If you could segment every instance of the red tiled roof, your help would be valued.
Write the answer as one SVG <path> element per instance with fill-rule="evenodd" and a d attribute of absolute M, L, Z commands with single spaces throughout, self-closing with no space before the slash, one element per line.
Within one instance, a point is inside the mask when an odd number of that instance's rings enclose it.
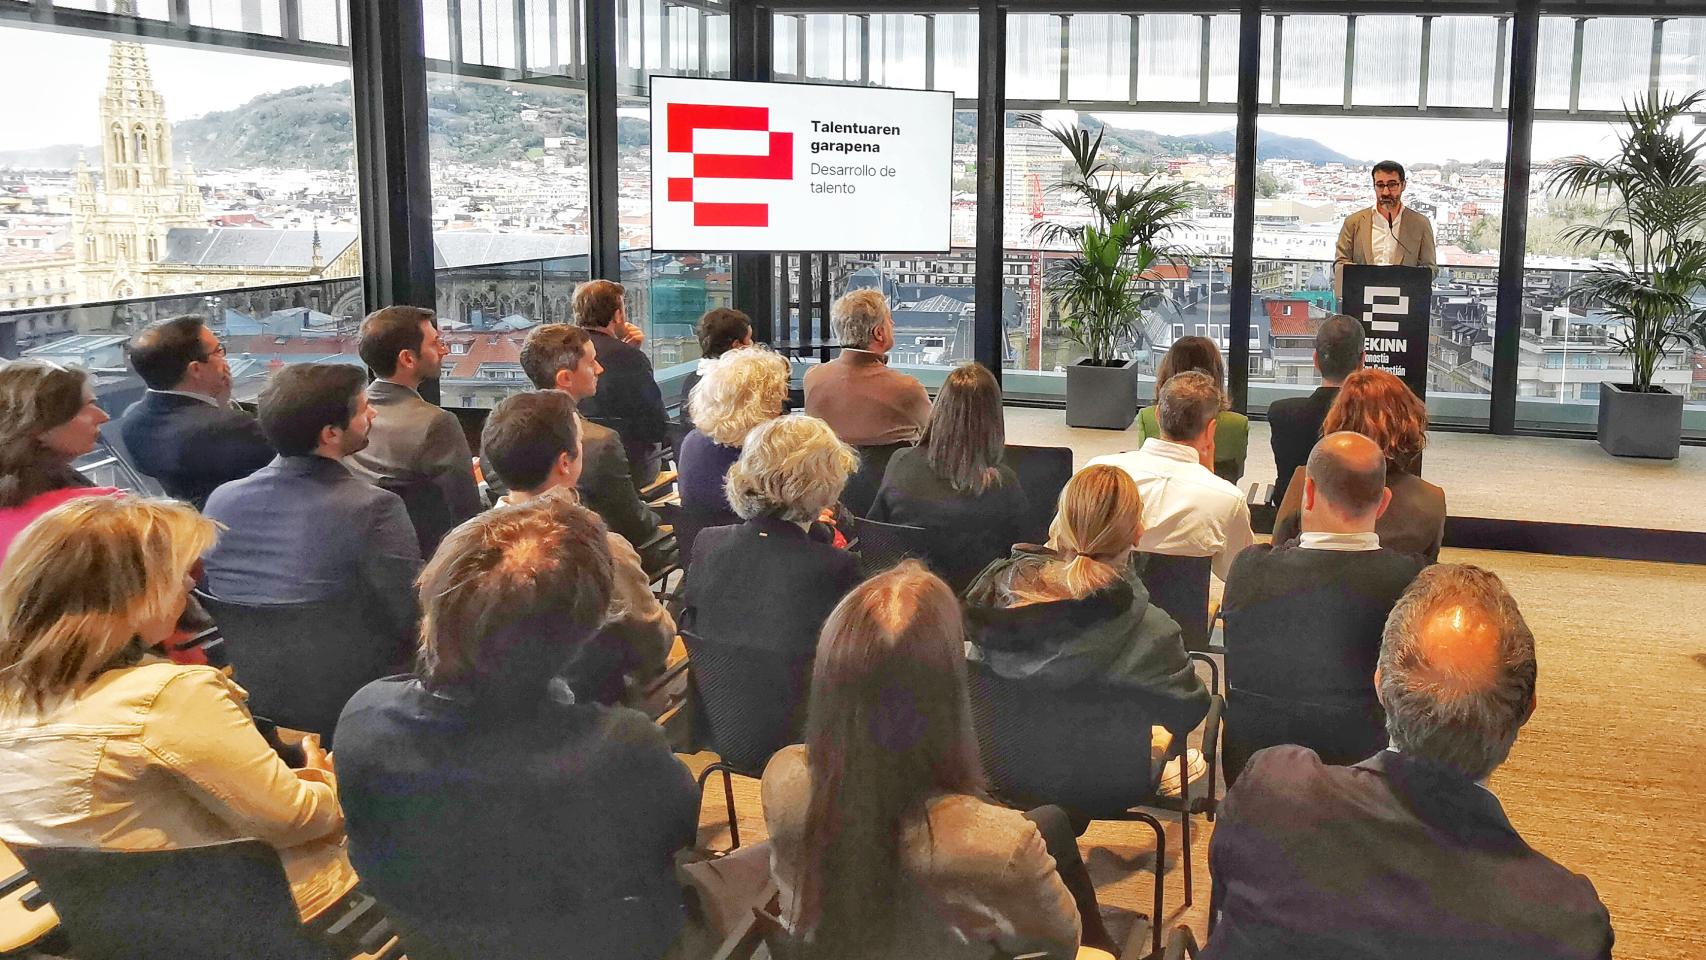
<path fill-rule="evenodd" d="M 1167 263 L 1151 267 L 1137 278 L 1144 281 L 1160 280 L 1179 280 L 1188 279 L 1190 275 L 1190 267 L 1186 264 Z"/>
<path fill-rule="evenodd" d="M 1297 299 L 1269 299 L 1264 301 L 1264 306 L 1268 315 L 1270 336 L 1314 336 L 1319 326 L 1311 321 L 1308 301 Z M 1288 306 L 1291 308 L 1288 316 L 1284 308 Z"/>
<path fill-rule="evenodd" d="M 246 354 L 305 356 L 331 356 L 341 354 L 357 355 L 359 342 L 357 337 L 316 337 L 310 338 L 272 334 L 226 336 L 224 341 L 227 353 L 234 356 Z"/>
<path fill-rule="evenodd" d="M 483 363 L 519 363 L 520 351 L 528 335 L 524 332 L 492 333 L 477 333 L 465 331 L 446 335 L 445 339 L 452 343 L 468 343 L 468 352 L 464 354 L 453 354 L 446 359 L 452 363 L 444 373 L 445 378 L 472 379 Z"/>

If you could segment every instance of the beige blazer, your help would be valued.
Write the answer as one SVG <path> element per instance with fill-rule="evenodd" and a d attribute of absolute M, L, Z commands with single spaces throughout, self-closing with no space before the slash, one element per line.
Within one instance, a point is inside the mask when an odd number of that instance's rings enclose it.
<path fill-rule="evenodd" d="M 1023 814 L 968 795 L 940 795 L 928 802 L 928 830 L 918 823 L 900 841 L 906 889 L 872 893 L 895 898 L 898 908 L 897 949 L 892 956 L 870 960 L 988 960 L 993 950 L 1008 955 L 1039 952 L 1057 960 L 1075 957 L 1081 930 L 1078 913 L 1038 830 Z M 806 813 L 810 798 L 810 776 L 806 746 L 794 745 L 777 752 L 765 769 L 761 788 L 763 808 L 770 836 L 772 874 L 779 890 L 784 921 L 793 920 Z"/>
<path fill-rule="evenodd" d="M 259 734 L 245 705 L 246 693 L 215 668 L 152 660 L 102 673 L 81 696 L 50 705 L 46 711 L 0 717 L 0 836 L 7 844 L 88 847 L 111 850 L 171 849 L 250 837 L 262 839 L 278 849 L 302 916 L 319 914 L 356 883 L 343 846 L 343 819 L 332 774 L 320 770 L 290 770 Z"/>
<path fill-rule="evenodd" d="M 842 441 L 858 447 L 917 442 L 930 416 L 930 400 L 919 380 L 888 367 L 885 358 L 863 350 L 845 349 L 834 361 L 809 368 L 804 377 L 805 413 L 825 421 Z"/>
<path fill-rule="evenodd" d="M 1335 294 L 1342 297 L 1343 268 L 1348 264 L 1373 264 L 1372 235 L 1372 218 L 1377 214 L 1371 206 L 1346 217 L 1336 244 L 1334 284 Z M 1401 266 L 1426 266 L 1435 277 L 1438 273 L 1434 233 L 1431 223 L 1426 216 L 1406 206 L 1400 218 L 1397 239 L 1401 252 Z"/>

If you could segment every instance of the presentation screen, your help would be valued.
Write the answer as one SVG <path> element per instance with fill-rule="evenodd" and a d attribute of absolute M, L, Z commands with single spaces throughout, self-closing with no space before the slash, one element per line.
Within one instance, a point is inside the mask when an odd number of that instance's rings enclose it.
<path fill-rule="evenodd" d="M 652 246 L 661 251 L 774 251 L 947 252 L 950 245 L 953 113 L 952 92 L 654 77 L 651 84 Z"/>

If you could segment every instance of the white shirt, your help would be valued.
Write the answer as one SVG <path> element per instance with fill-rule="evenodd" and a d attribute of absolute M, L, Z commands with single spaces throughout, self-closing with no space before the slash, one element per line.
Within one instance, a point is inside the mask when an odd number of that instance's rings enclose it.
<path fill-rule="evenodd" d="M 1371 242 L 1374 265 L 1402 265 L 1403 260 L 1402 248 L 1397 240 L 1403 213 L 1402 207 L 1389 223 L 1377 207 L 1373 209 Z"/>
<path fill-rule="evenodd" d="M 1379 550 L 1381 546 L 1377 533 L 1371 531 L 1358 533 L 1304 532 L 1300 534 L 1298 547 L 1306 549 L 1347 552 L 1361 552 Z"/>
<path fill-rule="evenodd" d="M 1214 572 L 1224 581 L 1235 556 L 1253 542 L 1248 506 L 1238 488 L 1201 465 L 1195 448 L 1152 436 L 1137 450 L 1095 458 L 1088 465 L 1107 464 L 1126 471 L 1136 481 L 1141 501 L 1144 530 L 1137 547 L 1141 551 L 1175 556 L 1212 557 Z"/>

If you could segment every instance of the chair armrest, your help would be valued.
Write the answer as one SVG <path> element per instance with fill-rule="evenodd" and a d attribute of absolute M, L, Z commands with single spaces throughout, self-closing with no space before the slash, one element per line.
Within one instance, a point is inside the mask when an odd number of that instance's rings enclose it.
<path fill-rule="evenodd" d="M 1210 672 L 1210 693 L 1217 696 L 1221 694 L 1219 665 L 1208 652 L 1196 651 L 1187 651 L 1190 659 L 1207 664 Z"/>
<path fill-rule="evenodd" d="M 1226 702 L 1223 696 L 1216 695 L 1211 698 L 1211 703 L 1203 724 L 1202 755 L 1208 766 L 1212 768 L 1217 758 L 1220 729 Z"/>
<path fill-rule="evenodd" d="M 1163 960 L 1184 960 L 1198 956 L 1198 946 L 1189 927 L 1184 925 L 1178 925 L 1170 936 L 1163 954 Z"/>
<path fill-rule="evenodd" d="M 663 490 L 675 484 L 678 478 L 678 472 L 674 470 L 661 470 L 657 476 L 648 484 L 637 492 L 642 500 L 648 500 Z"/>

